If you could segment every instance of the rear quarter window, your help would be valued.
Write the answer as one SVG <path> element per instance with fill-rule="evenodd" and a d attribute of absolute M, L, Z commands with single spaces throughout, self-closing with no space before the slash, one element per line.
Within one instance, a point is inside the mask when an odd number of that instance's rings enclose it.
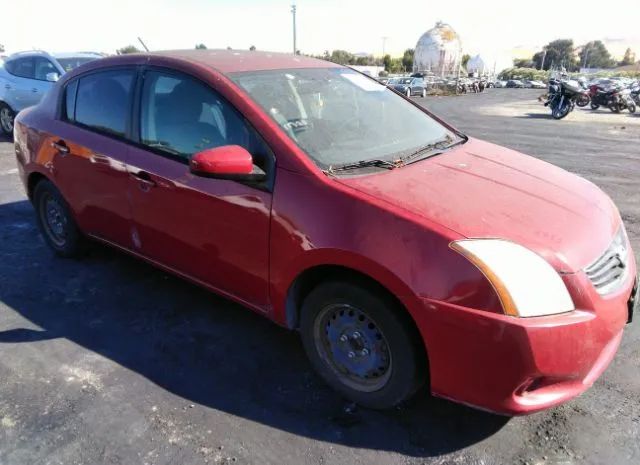
<path fill-rule="evenodd" d="M 76 97 L 75 102 L 74 121 L 79 124 L 102 133 L 121 137 L 125 136 L 130 107 L 134 77 L 134 70 L 111 70 L 90 74 L 78 80 Z M 70 98 L 68 92 L 66 97 Z"/>

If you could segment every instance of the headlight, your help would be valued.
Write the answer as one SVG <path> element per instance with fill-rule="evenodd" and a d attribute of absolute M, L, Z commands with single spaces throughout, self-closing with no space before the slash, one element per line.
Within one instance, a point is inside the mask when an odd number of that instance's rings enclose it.
<path fill-rule="evenodd" d="M 505 314 L 520 317 L 530 317 L 557 314 L 574 310 L 574 304 L 559 274 L 540 256 L 526 248 L 510 241 L 495 239 L 477 239 L 452 242 L 451 247 L 472 262 L 488 279 L 497 293 Z"/>

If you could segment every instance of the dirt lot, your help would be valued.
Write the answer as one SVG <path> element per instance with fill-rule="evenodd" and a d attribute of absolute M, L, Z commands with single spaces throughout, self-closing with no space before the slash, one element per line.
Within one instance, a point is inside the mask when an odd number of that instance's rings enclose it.
<path fill-rule="evenodd" d="M 422 395 L 404 408 L 386 412 L 357 411 L 354 415 L 344 415 L 344 402 L 311 373 L 297 337 L 242 308 L 112 250 L 97 246 L 83 262 L 53 258 L 36 232 L 33 212 L 17 179 L 11 142 L 1 141 L 0 154 L 0 464 L 246 464 L 640 464 L 640 321 L 628 327 L 620 350 L 611 367 L 585 395 L 561 407 L 528 417 L 506 419 Z M 469 134 L 529 153 L 579 174 L 601 186 L 618 204 L 638 256 L 640 249 L 640 116 L 578 110 L 562 122 L 551 120 L 548 111 L 535 101 L 539 91 L 495 89 L 485 94 L 418 100 Z"/>

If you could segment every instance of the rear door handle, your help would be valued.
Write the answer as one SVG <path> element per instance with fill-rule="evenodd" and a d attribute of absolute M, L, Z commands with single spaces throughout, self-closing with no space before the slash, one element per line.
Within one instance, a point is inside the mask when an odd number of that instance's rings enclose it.
<path fill-rule="evenodd" d="M 152 178 L 150 174 L 144 171 L 140 171 L 136 173 L 131 173 L 131 177 L 136 180 L 139 184 L 140 189 L 146 192 L 151 188 L 156 186 L 157 184 Z"/>
<path fill-rule="evenodd" d="M 9 84 L 5 84 L 4 88 L 8 90 L 11 89 L 11 85 Z"/>
<path fill-rule="evenodd" d="M 37 93 L 38 91 L 38 89 L 37 88 L 33 88 L 30 90 L 34 93 Z"/>
<path fill-rule="evenodd" d="M 59 141 L 50 143 L 52 144 L 50 145 L 55 149 L 63 156 L 67 155 L 70 151 L 69 147 L 66 144 L 63 140 L 59 140 Z"/>

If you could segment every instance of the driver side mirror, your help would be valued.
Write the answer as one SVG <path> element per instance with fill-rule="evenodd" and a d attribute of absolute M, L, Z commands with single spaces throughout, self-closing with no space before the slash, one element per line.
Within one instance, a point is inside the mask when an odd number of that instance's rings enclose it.
<path fill-rule="evenodd" d="M 46 81 L 53 82 L 54 82 L 58 81 L 60 77 L 59 73 L 55 72 L 49 72 L 51 73 L 47 73 L 45 77 Z"/>
<path fill-rule="evenodd" d="M 191 172 L 196 175 L 204 177 L 242 181 L 257 182 L 265 180 L 266 176 L 265 172 L 253 164 L 253 159 L 250 153 L 242 147 L 237 145 L 230 145 L 212 148 L 196 153 L 191 159 L 189 164 Z"/>

